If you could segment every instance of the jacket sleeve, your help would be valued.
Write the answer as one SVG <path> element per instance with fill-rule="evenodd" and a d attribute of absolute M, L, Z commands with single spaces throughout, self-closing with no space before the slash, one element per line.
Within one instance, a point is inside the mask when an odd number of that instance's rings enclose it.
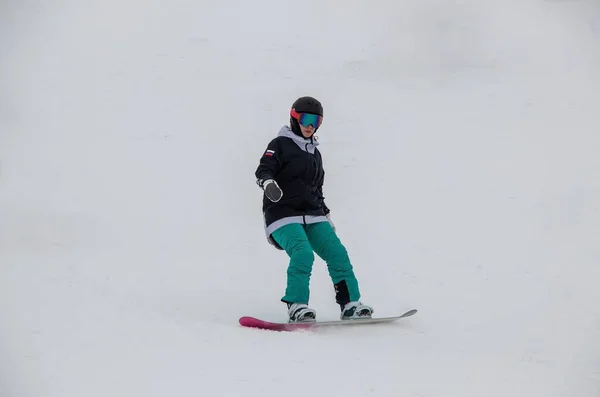
<path fill-rule="evenodd" d="M 281 157 L 280 148 L 276 139 L 273 139 L 267 146 L 260 159 L 259 164 L 255 172 L 256 182 L 261 188 L 263 181 L 269 179 L 274 179 L 281 166 Z"/>
<path fill-rule="evenodd" d="M 317 189 L 321 203 L 322 208 L 323 208 L 326 215 L 328 215 L 330 211 L 330 210 L 326 204 L 325 204 L 323 192 L 323 183 L 321 183 L 318 187 Z"/>
<path fill-rule="evenodd" d="M 327 215 L 330 213 L 330 209 L 328 207 L 325 203 L 323 194 L 322 190 L 322 186 L 321 185 L 318 189 L 318 191 L 320 195 L 321 201 L 321 205 L 323 208 L 326 215 Z"/>

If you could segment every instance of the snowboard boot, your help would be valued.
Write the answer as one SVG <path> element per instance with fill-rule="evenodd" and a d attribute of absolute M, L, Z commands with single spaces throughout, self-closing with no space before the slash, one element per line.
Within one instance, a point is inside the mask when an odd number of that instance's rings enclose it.
<path fill-rule="evenodd" d="M 350 302 L 342 307 L 342 312 L 340 316 L 341 320 L 348 320 L 364 318 L 371 318 L 372 314 L 374 311 L 372 307 L 365 305 L 360 302 Z"/>
<path fill-rule="evenodd" d="M 289 318 L 288 323 L 309 322 L 316 322 L 316 311 L 310 308 L 306 304 L 296 303 L 291 303 L 293 304 L 288 303 L 288 314 Z"/>

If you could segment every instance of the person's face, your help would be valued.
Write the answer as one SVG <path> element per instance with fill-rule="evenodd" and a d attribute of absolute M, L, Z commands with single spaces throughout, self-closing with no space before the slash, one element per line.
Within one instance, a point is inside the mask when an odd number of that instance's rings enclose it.
<path fill-rule="evenodd" d="M 303 137 L 308 138 L 312 137 L 316 130 L 322 124 L 323 117 L 315 114 L 307 113 L 297 113 L 293 110 L 292 115 L 298 122 Z"/>
<path fill-rule="evenodd" d="M 314 134 L 315 130 L 313 126 L 311 125 L 310 125 L 306 127 L 302 126 L 300 126 L 300 131 L 301 129 L 302 134 L 305 138 L 309 138 Z"/>

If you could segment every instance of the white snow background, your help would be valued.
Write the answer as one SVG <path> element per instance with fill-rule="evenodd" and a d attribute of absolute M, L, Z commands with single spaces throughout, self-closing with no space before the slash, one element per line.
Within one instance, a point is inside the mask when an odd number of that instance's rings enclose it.
<path fill-rule="evenodd" d="M 0 397 L 328 396 L 451 397 L 596 397 L 600 395 L 600 195 L 600 8 L 595 1 L 488 0 L 451 2 L 443 0 L 306 1 L 4 0 L 0 5 Z M 263 235 L 260 192 L 253 174 L 267 143 L 288 120 L 289 105 L 301 95 L 315 95 L 325 106 L 324 124 L 318 132 L 326 170 L 325 196 L 340 236 L 349 251 L 366 302 L 382 317 L 417 307 L 418 315 L 394 324 L 281 334 L 239 327 L 237 320 L 245 314 L 285 322 L 284 292 L 287 256 L 268 245 Z M 313 273 L 311 302 L 321 319 L 338 319 L 338 309 L 324 263 L 317 257 Z"/>

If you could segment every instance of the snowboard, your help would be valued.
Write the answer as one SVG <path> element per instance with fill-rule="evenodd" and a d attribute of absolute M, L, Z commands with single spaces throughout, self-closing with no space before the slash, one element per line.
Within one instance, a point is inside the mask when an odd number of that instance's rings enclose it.
<path fill-rule="evenodd" d="M 254 328 L 275 331 L 286 331 L 286 332 L 302 330 L 312 330 L 317 328 L 343 326 L 370 325 L 374 324 L 387 323 L 391 322 L 414 315 L 417 311 L 416 309 L 412 309 L 399 316 L 383 317 L 378 318 L 376 317 L 360 319 L 344 320 L 322 321 L 299 323 L 289 323 L 271 322 L 250 316 L 244 316 L 239 319 L 239 324 L 244 327 Z"/>

